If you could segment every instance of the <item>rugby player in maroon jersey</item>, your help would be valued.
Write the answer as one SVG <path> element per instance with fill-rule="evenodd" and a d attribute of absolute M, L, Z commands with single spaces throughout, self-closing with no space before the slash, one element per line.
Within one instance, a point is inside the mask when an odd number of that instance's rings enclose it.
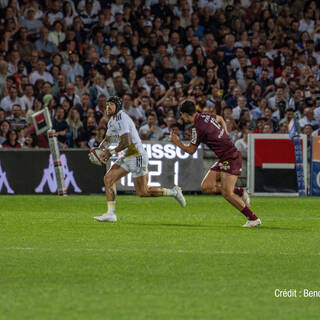
<path fill-rule="evenodd" d="M 177 135 L 172 132 L 170 136 L 171 141 L 185 152 L 192 154 L 196 151 L 200 143 L 206 144 L 218 157 L 218 161 L 210 168 L 202 182 L 201 187 L 202 192 L 208 194 L 220 194 L 237 209 L 246 216 L 248 222 L 242 227 L 256 227 L 261 224 L 261 220 L 249 209 L 250 203 L 250 199 L 245 189 L 235 187 L 239 175 L 242 169 L 242 158 L 240 152 L 236 149 L 229 136 L 227 131 L 226 124 L 222 117 L 214 115 L 197 114 L 194 102 L 187 100 L 180 105 L 180 113 L 185 122 L 192 124 L 192 136 L 189 144 L 182 143 Z"/>

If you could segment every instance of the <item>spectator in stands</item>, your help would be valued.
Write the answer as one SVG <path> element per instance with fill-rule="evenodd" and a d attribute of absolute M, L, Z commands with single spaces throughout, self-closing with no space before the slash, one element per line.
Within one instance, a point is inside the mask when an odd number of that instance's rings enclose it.
<path fill-rule="evenodd" d="M 49 32 L 48 37 L 48 41 L 54 43 L 57 48 L 61 45 L 66 38 L 66 35 L 63 30 L 64 27 L 61 21 L 60 20 L 56 20 L 53 25 L 53 30 Z"/>
<path fill-rule="evenodd" d="M 35 49 L 34 43 L 28 40 L 28 33 L 27 28 L 21 27 L 19 31 L 19 39 L 17 42 L 17 49 L 19 53 L 21 58 L 28 63 L 29 63 L 31 59 L 32 53 Z"/>
<path fill-rule="evenodd" d="M 168 128 L 170 132 L 172 132 L 178 136 L 179 136 L 180 139 L 183 139 L 183 137 L 180 131 L 179 127 L 177 123 L 172 123 L 174 124 L 171 124 L 169 128 Z M 165 135 L 163 139 L 162 140 L 162 141 L 167 142 L 171 141 L 170 140 L 170 135 L 168 134 L 166 135 Z"/>
<path fill-rule="evenodd" d="M 24 110 L 28 110 L 32 108 L 34 101 L 35 97 L 34 96 L 34 90 L 32 85 L 31 84 L 27 84 L 24 88 L 23 92 L 24 94 L 21 98 L 20 100 L 21 104 L 22 105 Z"/>
<path fill-rule="evenodd" d="M 1 107 L 0 109 L 0 123 L 5 120 L 6 116 L 5 112 Z"/>
<path fill-rule="evenodd" d="M 78 57 L 76 52 L 70 51 L 68 56 L 69 58 L 68 64 L 64 64 L 61 69 L 62 69 L 62 71 L 66 72 L 67 82 L 70 82 L 75 83 L 76 79 L 77 76 L 84 77 L 84 72 L 83 68 L 78 62 Z"/>
<path fill-rule="evenodd" d="M 29 108 L 26 114 L 26 120 L 28 125 L 30 126 L 32 123 L 32 114 L 39 111 L 43 108 L 43 103 L 41 99 L 37 98 L 35 98 L 33 104 L 31 108 Z"/>
<path fill-rule="evenodd" d="M 71 82 L 69 82 L 66 86 L 66 91 L 65 93 L 61 95 L 60 102 L 61 105 L 65 100 L 69 102 L 71 108 L 72 108 L 81 103 L 80 97 L 74 93 L 74 84 Z"/>
<path fill-rule="evenodd" d="M 106 106 L 107 98 L 104 94 L 100 94 L 99 98 L 98 98 L 96 107 L 95 108 L 95 118 L 96 118 L 98 122 L 100 119 L 104 114 Z"/>
<path fill-rule="evenodd" d="M 271 134 L 273 133 L 273 130 L 270 124 L 269 123 L 265 123 L 263 127 L 262 133 Z"/>
<path fill-rule="evenodd" d="M 288 122 L 284 121 L 285 122 L 280 123 L 280 128 L 279 133 L 284 134 L 288 134 Z"/>
<path fill-rule="evenodd" d="M 68 147 L 67 140 L 67 134 L 69 131 L 69 127 L 65 119 L 65 113 L 64 109 L 60 106 L 59 105 L 56 109 L 55 115 L 52 121 L 52 126 L 55 131 L 56 131 L 57 135 L 58 143 L 61 148 L 66 148 Z"/>
<path fill-rule="evenodd" d="M 98 147 L 104 138 L 106 131 L 104 127 L 99 127 L 97 130 L 97 134 L 91 138 L 89 142 L 88 143 L 89 148 Z"/>
<path fill-rule="evenodd" d="M 91 106 L 90 101 L 90 97 L 88 93 L 83 93 L 81 96 L 81 103 L 76 105 L 75 107 L 78 111 L 80 116 L 81 121 L 83 121 L 83 120 L 86 115 L 87 111 Z"/>
<path fill-rule="evenodd" d="M 63 13 L 60 9 L 60 1 L 56 0 L 54 0 L 49 3 L 50 5 L 49 10 L 46 14 L 45 18 L 46 24 L 48 24 L 51 28 L 55 22 L 55 21 L 63 19 Z"/>
<path fill-rule="evenodd" d="M 6 120 L 2 120 L 0 124 L 0 145 L 2 145 L 7 139 L 7 135 L 10 129 L 10 123 Z"/>
<path fill-rule="evenodd" d="M 5 96 L 5 92 L 3 92 L 4 87 L 5 89 L 6 84 L 6 80 L 8 75 L 9 75 L 8 66 L 8 62 L 3 60 L 0 60 L 0 99 L 4 94 Z"/>
<path fill-rule="evenodd" d="M 305 107 L 303 111 L 303 117 L 299 122 L 300 127 L 303 128 L 307 125 L 310 125 L 313 129 L 314 130 L 318 129 L 318 121 L 314 119 L 314 113 L 312 108 L 310 107 Z"/>
<path fill-rule="evenodd" d="M 52 84 L 54 83 L 54 81 L 52 75 L 48 72 L 46 70 L 46 65 L 44 61 L 43 60 L 39 60 L 37 63 L 37 67 L 35 71 L 30 74 L 30 82 L 33 86 L 35 84 L 37 80 L 41 79 Z"/>
<path fill-rule="evenodd" d="M 9 90 L 9 95 L 5 97 L 1 100 L 1 105 L 0 103 L 1 108 L 5 111 L 7 115 L 9 115 L 11 114 L 13 105 L 17 105 L 15 104 L 21 105 L 21 101 L 19 97 L 18 96 L 18 89 L 15 87 L 17 86 L 11 86 L 11 88 Z M 24 108 L 23 110 L 25 110 Z"/>
<path fill-rule="evenodd" d="M 22 147 L 25 148 L 38 148 L 37 143 L 38 143 L 36 134 L 32 133 L 28 133 L 25 137 L 24 143 Z"/>
<path fill-rule="evenodd" d="M 115 71 L 114 73 L 113 71 L 112 77 L 108 78 L 106 82 L 106 86 L 108 91 L 110 95 L 115 96 L 113 95 L 122 96 L 126 93 L 132 93 L 130 88 L 128 84 L 126 79 L 123 77 L 121 72 L 119 71 Z"/>
<path fill-rule="evenodd" d="M 97 8 L 96 10 L 93 6 L 93 1 L 89 0 L 86 0 L 85 3 L 83 10 L 80 13 L 80 17 L 82 22 L 84 26 L 84 30 L 89 32 L 92 28 L 94 24 L 98 22 L 98 15 Z M 98 3 L 98 1 L 94 0 L 95 3 Z M 79 4 L 82 2 L 83 2 L 82 0 Z"/>
<path fill-rule="evenodd" d="M 235 108 L 234 107 L 232 111 L 233 113 L 233 117 L 235 120 L 239 120 L 240 119 L 240 115 L 241 111 L 245 109 L 247 106 L 247 100 L 245 96 L 241 95 L 242 96 L 239 96 L 237 100 L 238 104 Z"/>
<path fill-rule="evenodd" d="M 87 113 L 87 118 L 85 122 L 84 129 L 85 129 L 84 136 L 85 138 L 80 140 L 82 140 L 82 141 L 86 140 L 88 145 L 88 142 L 97 135 L 98 127 L 97 122 L 92 112 L 92 115 L 89 114 L 91 113 Z M 90 109 L 89 111 L 91 111 Z"/>
<path fill-rule="evenodd" d="M 241 90 L 240 87 L 236 86 L 233 90 L 232 95 L 233 96 L 231 96 L 226 100 L 227 104 L 233 108 L 235 108 L 236 107 L 238 103 L 238 99 L 241 94 Z"/>
<path fill-rule="evenodd" d="M 14 129 L 9 129 L 8 133 L 7 131 L 6 140 L 3 142 L 2 147 L 5 148 L 20 148 L 22 147 L 20 143 L 18 143 L 18 138 L 17 131 Z"/>
<path fill-rule="evenodd" d="M 267 124 L 269 125 L 273 133 L 279 131 L 279 125 L 278 121 L 274 118 L 271 116 L 273 115 L 272 110 L 269 106 L 266 106 L 264 110 L 264 116 L 266 123 Z"/>
<path fill-rule="evenodd" d="M 80 118 L 80 115 L 77 109 L 76 108 L 72 108 L 69 112 L 66 121 L 69 127 L 69 130 L 72 136 L 70 145 L 69 146 L 69 147 L 73 147 L 79 136 L 79 131 L 83 126 L 83 124 Z"/>
<path fill-rule="evenodd" d="M 64 17 L 63 20 L 65 21 L 66 27 L 69 27 L 73 25 L 73 21 L 75 17 L 76 15 L 77 17 L 77 13 L 75 10 L 74 6 L 72 6 L 72 2 L 66 1 L 64 1 L 63 6 L 63 13 Z"/>
<path fill-rule="evenodd" d="M 108 98 L 110 95 L 110 94 L 106 85 L 106 83 L 104 75 L 103 75 L 98 72 L 93 81 L 92 87 L 91 85 L 89 89 L 90 91 L 90 99 L 95 105 L 97 102 L 97 100 L 100 95 L 103 95 Z"/>
<path fill-rule="evenodd" d="M 312 135 L 313 131 L 313 127 L 309 124 L 306 124 L 305 126 L 301 128 L 301 132 L 306 135 L 307 135 L 307 139 L 308 151 L 310 151 L 310 139 Z"/>
<path fill-rule="evenodd" d="M 275 95 L 268 100 L 268 106 L 274 111 L 278 109 L 280 101 L 284 101 L 287 108 L 287 101 L 284 94 L 284 86 L 278 86 L 276 89 Z"/>
<path fill-rule="evenodd" d="M 235 147 L 241 152 L 247 152 L 248 148 L 248 131 L 247 129 L 243 129 L 241 132 L 241 138 L 236 141 L 235 143 Z"/>
<path fill-rule="evenodd" d="M 56 113 L 56 102 L 68 110 L 76 107 L 85 128 L 88 117 L 95 116 L 98 122 L 102 114 L 104 97 L 115 94 L 123 97 L 125 111 L 132 117 L 137 127 L 145 125 L 145 113 L 156 112 L 155 121 L 162 127 L 166 126 L 166 119 L 177 116 L 177 105 L 185 98 L 194 99 L 200 112 L 222 114 L 234 132 L 237 125 L 233 118 L 239 119 L 239 128 L 258 127 L 254 132 L 270 131 L 266 123 L 276 132 L 280 129 L 284 133 L 291 114 L 288 107 L 296 111 L 302 125 L 314 121 L 315 130 L 320 120 L 318 82 L 320 78 L 320 70 L 317 64 L 320 60 L 319 50 L 320 46 L 320 10 L 314 2 L 306 3 L 301 17 L 298 10 L 300 3 L 295 2 L 288 8 L 273 1 L 234 2 L 232 6 L 213 1 L 180 1 L 169 5 L 164 1 L 135 2 L 133 9 L 121 0 L 102 6 L 98 0 L 82 0 L 75 3 L 70 0 L 45 2 L 47 7 L 41 2 L 33 0 L 20 2 L 3 0 L 2 22 L 0 26 L 3 36 L 0 42 L 0 105 L 5 111 L 0 121 L 11 114 L 13 104 L 20 104 L 24 112 L 27 110 L 29 126 L 32 113 L 42 107 L 42 100 L 45 96 L 52 115 Z M 75 145 L 86 147 L 89 140 L 83 135 L 79 135 Z M 237 110 L 242 98 L 247 100 L 245 107 L 251 112 Z M 187 138 L 191 132 L 184 123 L 178 123 Z M 73 94 L 82 97 L 72 104 Z M 91 108 L 99 104 L 95 114 Z M 17 87 L 17 93 L 12 92 L 11 87 Z M 315 109 L 312 119 L 310 108 Z M 91 87 L 91 96 L 83 95 L 89 92 Z M 56 101 L 51 102 L 50 93 Z"/>
<path fill-rule="evenodd" d="M 10 123 L 10 127 L 13 129 L 25 128 L 27 126 L 27 122 L 25 118 L 22 115 L 22 109 L 20 105 L 19 104 L 15 104 L 12 108 L 12 115 L 7 118 L 8 122 Z"/>
<path fill-rule="evenodd" d="M 161 129 L 157 126 L 157 118 L 155 113 L 149 113 L 147 117 L 147 123 L 140 128 L 139 133 L 140 136 L 142 140 L 159 140 L 163 137 L 163 133 Z"/>
<path fill-rule="evenodd" d="M 35 16 L 36 12 L 36 11 L 33 7 L 29 7 L 29 8 L 26 13 L 26 17 L 24 17 L 22 16 L 20 20 L 21 26 L 27 30 L 27 36 L 31 37 L 32 39 L 36 39 L 37 33 L 38 35 L 40 31 L 43 26 L 43 25 L 42 21 Z"/>
<path fill-rule="evenodd" d="M 40 38 L 35 42 L 35 46 L 37 50 L 39 53 L 39 57 L 48 61 L 53 54 L 59 51 L 56 45 L 52 42 L 48 40 L 48 36 L 49 32 L 47 28 L 45 27 L 43 27 L 40 32 Z"/>

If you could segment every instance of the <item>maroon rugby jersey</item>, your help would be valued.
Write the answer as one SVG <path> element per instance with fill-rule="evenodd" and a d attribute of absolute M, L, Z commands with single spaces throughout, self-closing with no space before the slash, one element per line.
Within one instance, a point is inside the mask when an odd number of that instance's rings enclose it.
<path fill-rule="evenodd" d="M 198 146 L 201 142 L 205 144 L 214 152 L 221 162 L 223 161 L 236 158 L 239 154 L 239 151 L 235 147 L 229 136 L 225 131 L 221 125 L 217 121 L 215 115 L 196 114 L 194 125 L 192 128 L 192 134 L 191 143 Z"/>

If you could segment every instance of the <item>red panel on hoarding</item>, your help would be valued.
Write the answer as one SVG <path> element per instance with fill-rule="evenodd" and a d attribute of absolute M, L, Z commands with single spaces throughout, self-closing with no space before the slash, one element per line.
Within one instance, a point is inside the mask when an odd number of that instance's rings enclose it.
<path fill-rule="evenodd" d="M 295 163 L 294 142 L 287 139 L 255 139 L 255 166 L 262 166 L 263 163 Z"/>

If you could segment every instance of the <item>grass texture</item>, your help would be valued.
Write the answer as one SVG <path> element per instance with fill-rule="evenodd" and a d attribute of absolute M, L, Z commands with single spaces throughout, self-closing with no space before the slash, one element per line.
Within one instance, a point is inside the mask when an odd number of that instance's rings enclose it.
<path fill-rule="evenodd" d="M 117 201 L 118 222 L 113 224 L 95 222 L 92 217 L 107 211 L 104 196 L 0 196 L 0 319 L 30 319 L 34 320 L 65 319 L 159 320 L 198 319 L 319 319 L 320 297 L 303 297 L 304 289 L 320 291 L 320 198 L 252 198 L 252 208 L 263 221 L 262 227 L 249 229 L 241 228 L 245 221 L 244 217 L 219 196 L 187 196 L 187 207 L 183 209 L 173 198 L 139 198 L 135 196 L 118 196 Z M 295 289 L 297 297 L 287 298 L 275 297 L 275 289 Z"/>

